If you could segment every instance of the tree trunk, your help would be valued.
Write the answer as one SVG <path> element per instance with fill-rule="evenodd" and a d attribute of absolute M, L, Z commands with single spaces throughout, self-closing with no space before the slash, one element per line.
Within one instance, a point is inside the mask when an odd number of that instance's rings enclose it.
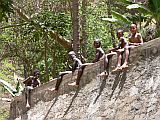
<path fill-rule="evenodd" d="M 24 74 L 24 78 L 26 79 L 28 75 L 27 74 L 27 68 L 26 64 L 23 64 Z"/>
<path fill-rule="evenodd" d="M 44 35 L 45 37 L 44 36 L 45 42 L 45 82 L 49 81 L 49 76 L 48 63 L 48 39 L 46 34 Z"/>
<path fill-rule="evenodd" d="M 160 37 L 160 21 L 158 20 L 156 20 L 156 37 Z"/>
<path fill-rule="evenodd" d="M 56 54 L 55 49 L 56 49 L 55 47 L 52 51 L 52 61 L 53 59 L 52 64 L 52 77 L 54 78 L 56 75 L 57 70 L 56 72 L 57 69 L 56 64 L 57 59 L 56 58 Z M 55 44 L 54 43 L 54 45 L 55 45 Z"/>
<path fill-rule="evenodd" d="M 72 35 L 73 39 L 73 49 L 78 57 L 79 57 L 80 47 L 79 31 L 79 0 L 72 0 L 72 12 L 71 10 L 72 18 L 72 23 L 73 37 Z"/>
<path fill-rule="evenodd" d="M 87 0 L 83 0 L 82 3 L 82 18 L 81 22 L 82 28 L 82 54 L 86 59 L 87 57 L 87 39 L 86 26 L 86 16 L 87 4 Z"/>
<path fill-rule="evenodd" d="M 111 22 L 110 25 L 110 30 L 112 42 L 113 47 L 117 46 L 116 45 L 115 37 L 113 24 Z M 108 14 L 108 18 L 112 18 L 111 9 L 111 2 L 113 1 L 109 0 L 107 2 Z"/>

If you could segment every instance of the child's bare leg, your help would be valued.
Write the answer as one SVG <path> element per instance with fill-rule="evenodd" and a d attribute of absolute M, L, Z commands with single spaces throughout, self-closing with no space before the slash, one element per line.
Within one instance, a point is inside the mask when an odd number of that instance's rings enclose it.
<path fill-rule="evenodd" d="M 118 52 L 118 60 L 117 67 L 120 67 L 121 66 L 122 58 L 122 52 Z"/>
<path fill-rule="evenodd" d="M 125 60 L 123 66 L 122 64 L 122 69 L 127 68 L 128 68 L 128 64 L 129 54 L 129 48 L 127 46 L 125 49 Z"/>
<path fill-rule="evenodd" d="M 59 89 L 59 87 L 62 81 L 63 75 L 59 75 L 59 76 L 56 82 L 55 88 L 50 89 L 48 90 L 53 91 L 57 92 Z"/>
<path fill-rule="evenodd" d="M 29 108 L 30 107 L 29 102 L 29 100 L 30 96 L 29 98 L 30 92 L 30 91 L 27 87 L 26 96 L 26 107 Z"/>
<path fill-rule="evenodd" d="M 118 52 L 117 55 L 117 59 L 118 63 L 117 61 L 117 66 L 113 71 L 112 69 L 112 73 L 115 72 L 120 71 L 121 70 L 120 65 L 121 67 L 122 56 L 122 52 Z"/>
<path fill-rule="evenodd" d="M 79 68 L 77 77 L 76 82 L 74 82 L 70 84 L 67 85 L 71 86 L 75 86 L 78 87 L 80 82 L 81 77 L 83 73 L 85 66 L 81 66 L 83 67 Z"/>
<path fill-rule="evenodd" d="M 108 55 L 105 55 L 104 60 L 104 71 L 96 76 L 106 76 L 107 78 L 108 74 L 107 70 L 108 66 Z"/>

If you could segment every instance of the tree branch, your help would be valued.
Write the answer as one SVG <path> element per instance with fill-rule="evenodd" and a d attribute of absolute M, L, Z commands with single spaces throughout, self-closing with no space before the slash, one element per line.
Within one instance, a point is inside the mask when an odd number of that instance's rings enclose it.
<path fill-rule="evenodd" d="M 28 24 L 29 23 L 24 22 L 26 23 L 16 24 L 14 24 L 1 27 L 0 28 L 1 29 L 3 29 L 13 27 L 20 26 Z"/>

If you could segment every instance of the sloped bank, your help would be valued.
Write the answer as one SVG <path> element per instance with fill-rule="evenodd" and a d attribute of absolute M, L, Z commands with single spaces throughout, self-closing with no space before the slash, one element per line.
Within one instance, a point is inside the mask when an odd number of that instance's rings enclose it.
<path fill-rule="evenodd" d="M 160 58 L 160 41 L 158 38 L 147 43 L 140 47 L 131 50 L 130 61 L 130 69 L 127 71 L 121 72 L 115 75 L 110 75 L 106 80 L 95 76 L 100 73 L 103 65 L 103 60 L 91 66 L 87 66 L 84 72 L 83 76 L 81 80 L 81 85 L 79 89 L 73 88 L 67 85 L 71 80 L 71 74 L 65 76 L 59 92 L 58 94 L 47 91 L 46 89 L 54 86 L 56 81 L 52 81 L 46 84 L 41 86 L 33 91 L 31 103 L 32 107 L 28 111 L 25 107 L 25 100 L 23 95 L 17 98 L 12 102 L 10 112 L 10 120 L 16 119 L 17 120 L 80 120 L 78 119 L 85 120 L 159 120 L 160 116 Z M 114 56 L 111 61 L 110 68 L 111 70 L 114 65 L 115 67 L 116 60 L 116 56 Z M 73 76 L 72 82 L 75 78 Z"/>

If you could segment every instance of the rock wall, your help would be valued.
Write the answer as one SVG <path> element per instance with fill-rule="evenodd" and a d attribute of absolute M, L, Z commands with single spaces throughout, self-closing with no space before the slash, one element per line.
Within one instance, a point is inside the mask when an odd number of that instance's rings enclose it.
<path fill-rule="evenodd" d="M 10 112 L 10 120 L 74 120 L 160 120 L 160 48 L 160 39 L 156 39 L 146 43 L 142 46 L 132 49 L 131 52 L 129 61 L 130 61 L 129 69 L 126 71 L 120 72 L 114 75 L 110 74 L 107 79 L 98 77 L 96 76 L 103 70 L 103 60 L 90 66 L 87 66 L 84 72 L 83 76 L 81 80 L 81 84 L 79 88 L 69 87 L 67 84 L 75 80 L 75 75 L 71 80 L 71 74 L 65 76 L 63 81 L 61 85 L 60 92 L 56 93 L 48 91 L 47 88 L 51 88 L 55 86 L 55 80 L 51 81 L 35 89 L 32 93 L 31 108 L 26 110 L 25 105 L 25 100 L 24 95 L 18 97 L 12 102 Z M 110 70 L 112 70 L 116 63 L 116 56 L 113 56 L 112 60 L 110 60 Z"/>

